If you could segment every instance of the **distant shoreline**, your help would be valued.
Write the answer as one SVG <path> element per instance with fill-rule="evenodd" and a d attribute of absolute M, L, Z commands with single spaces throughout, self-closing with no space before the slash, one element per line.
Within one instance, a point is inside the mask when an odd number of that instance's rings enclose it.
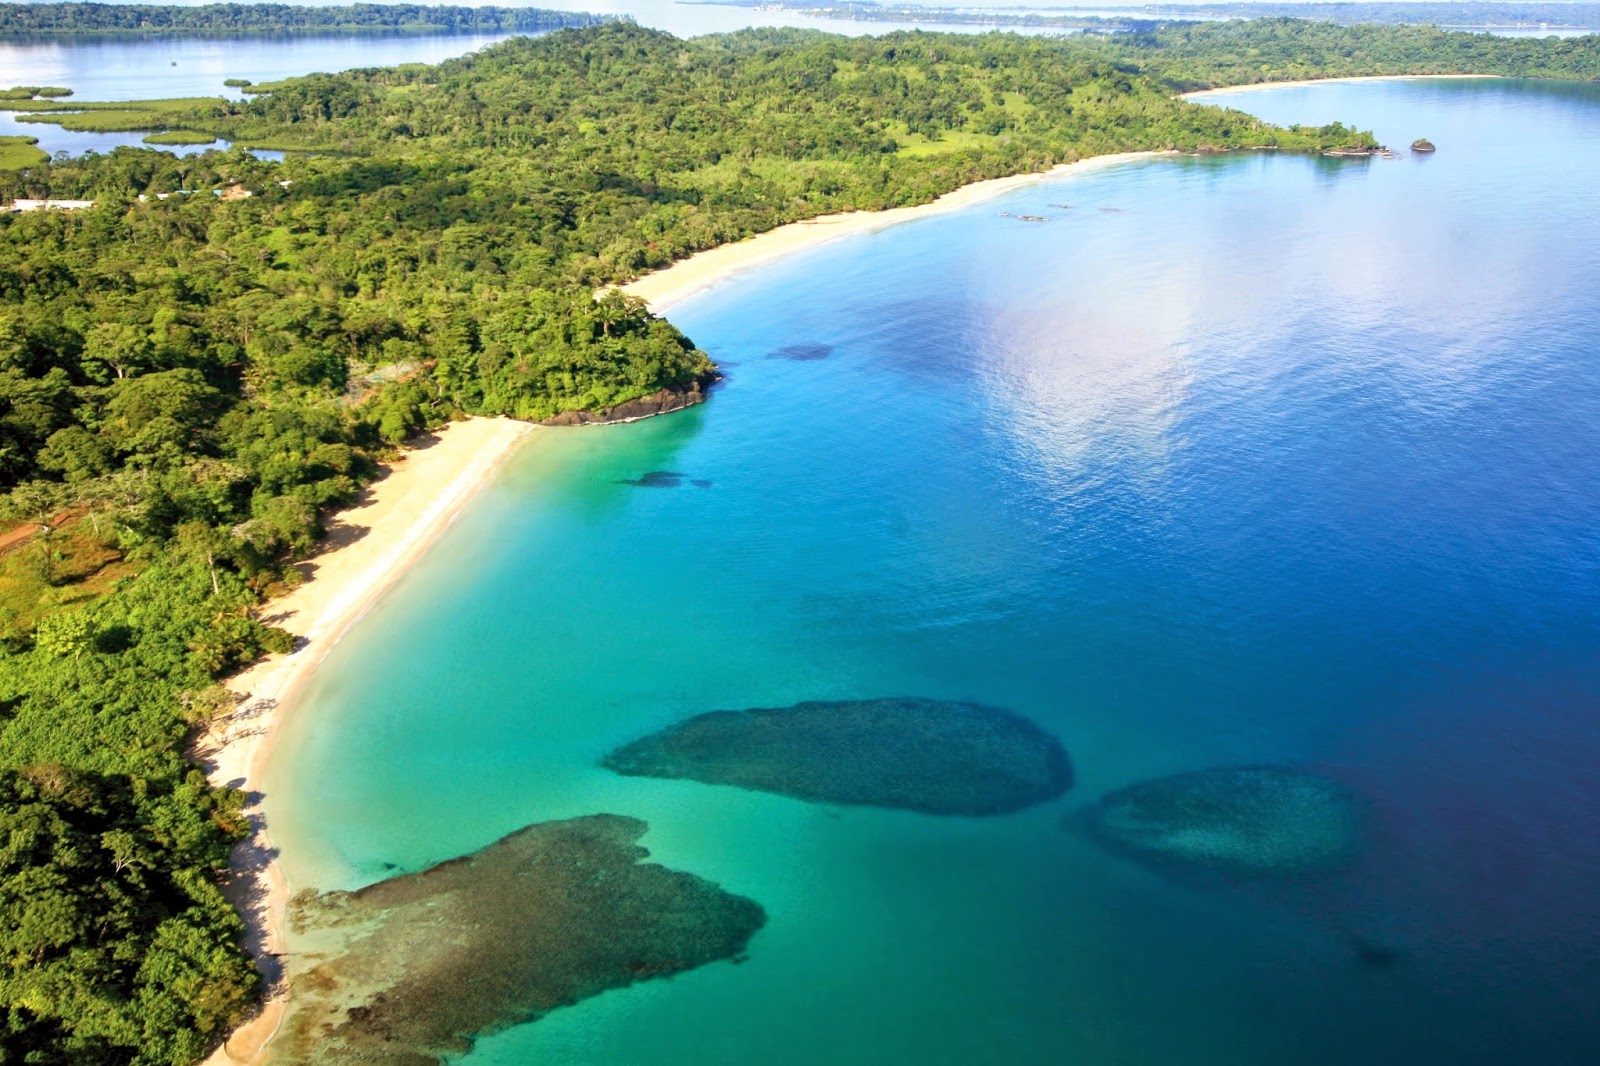
<path fill-rule="evenodd" d="M 488 481 L 503 462 L 536 428 L 511 419 L 473 418 L 444 427 L 430 445 L 412 449 L 364 494 L 363 502 L 336 514 L 329 547 L 308 561 L 312 572 L 300 586 L 262 606 L 260 616 L 299 637 L 294 653 L 270 656 L 226 681 L 242 699 L 236 713 L 204 735 L 194 753 L 214 785 L 238 788 L 252 795 L 247 808 L 253 835 L 235 847 L 227 893 L 249 928 L 247 944 L 271 986 L 258 1014 L 243 1024 L 206 1061 L 206 1066 L 243 1066 L 260 1063 L 283 1018 L 288 1000 L 274 961 L 284 951 L 283 922 L 291 889 L 278 862 L 257 798 L 277 734 L 289 710 L 328 653 L 437 538 Z"/>
<path fill-rule="evenodd" d="M 1188 100 L 1219 95 L 1230 95 L 1271 89 L 1297 88 L 1342 83 L 1401 81 L 1448 79 L 1502 79 L 1503 75 L 1477 74 L 1407 74 L 1403 75 L 1387 75 L 1355 76 L 1254 83 L 1242 85 L 1200 90 L 1179 94 L 1178 99 Z"/>
<path fill-rule="evenodd" d="M 655 314 L 662 314 L 685 301 L 713 289 L 737 274 L 845 237 L 872 232 L 904 222 L 958 210 L 1009 191 L 1065 174 L 1084 174 L 1127 162 L 1180 155 L 1174 151 L 1141 151 L 1097 156 L 1053 167 L 1046 171 L 978 181 L 961 187 L 926 204 L 875 211 L 854 211 L 820 216 L 779 226 L 772 230 L 732 243 L 701 251 L 621 286 L 622 291 L 645 300 Z"/>

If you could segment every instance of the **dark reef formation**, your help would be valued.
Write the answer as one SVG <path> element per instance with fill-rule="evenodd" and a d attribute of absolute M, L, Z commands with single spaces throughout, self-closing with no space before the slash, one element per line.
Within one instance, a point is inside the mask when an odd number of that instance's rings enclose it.
<path fill-rule="evenodd" d="M 1008 813 L 1055 798 L 1071 787 L 1072 773 L 1067 753 L 1058 740 L 1021 715 L 977 704 L 914 698 L 890 698 L 835 702 L 806 702 L 787 708 L 712 712 L 694 717 L 622 747 L 605 758 L 602 765 L 624 775 L 687 779 L 782 794 L 813 802 L 879 806 L 950 815 L 991 815 Z"/>
<path fill-rule="evenodd" d="M 686 475 L 675 471 L 658 470 L 648 472 L 637 478 L 621 479 L 618 483 L 636 487 L 657 488 L 675 488 L 681 485 Z"/>
<path fill-rule="evenodd" d="M 711 488 L 714 483 L 709 479 L 689 478 L 681 472 L 660 470 L 662 471 L 650 471 L 637 478 L 621 479 L 616 483 L 645 488 L 677 488 L 686 483 L 697 488 Z"/>
<path fill-rule="evenodd" d="M 1282 767 L 1258 766 L 1191 772 L 1148 781 L 1105 795 L 1088 816 L 1092 832 L 1102 843 L 1145 858 L 1194 864 L 1241 876 L 1280 875 L 1334 865 L 1349 857 L 1356 847 L 1360 816 L 1356 800 L 1343 786 L 1314 774 Z"/>
<path fill-rule="evenodd" d="M 274 1062 L 432 1066 L 470 1050 L 472 1041 L 605 991 L 738 956 L 766 918 L 760 905 L 692 875 L 639 861 L 649 853 L 635 843 L 648 828 L 643 821 L 612 814 L 530 825 L 471 855 L 348 893 L 303 894 L 294 901 L 292 919 L 299 942 L 294 960 L 292 1012 L 274 1046 Z"/>
<path fill-rule="evenodd" d="M 817 342 L 803 342 L 780 347 L 768 353 L 768 358 L 791 361 L 818 361 L 828 358 L 834 350 L 834 345 Z"/>
<path fill-rule="evenodd" d="M 542 420 L 537 424 L 551 426 L 572 426 L 619 423 L 638 420 L 683 409 L 703 402 L 710 387 L 719 379 L 719 375 L 712 374 L 684 385 L 666 388 L 642 397 L 600 410 L 578 410 L 566 411 Z"/>

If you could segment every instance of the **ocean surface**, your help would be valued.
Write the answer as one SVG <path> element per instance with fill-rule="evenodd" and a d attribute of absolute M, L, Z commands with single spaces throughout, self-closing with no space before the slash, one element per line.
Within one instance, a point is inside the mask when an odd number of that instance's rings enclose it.
<path fill-rule="evenodd" d="M 1402 149 L 1392 161 L 1270 155 L 1152 160 L 1042 183 L 968 209 L 837 242 L 740 276 L 671 312 L 728 376 L 704 407 L 628 426 L 540 433 L 329 658 L 287 723 L 265 783 L 270 824 L 295 887 L 349 888 L 471 851 L 526 823 L 607 811 L 646 819 L 652 858 L 758 900 L 769 913 L 747 959 L 613 991 L 481 1042 L 468 1066 L 1078 1063 L 1165 1066 L 1576 1064 L 1600 1062 L 1600 205 L 1600 87 L 1527 82 L 1421 80 L 1258 91 L 1224 101 L 1279 122 L 1352 121 Z M 690 782 L 617 777 L 596 764 L 613 747 L 702 711 L 878 696 L 965 698 L 1020 711 L 1063 739 L 1078 780 L 1061 800 L 1005 817 L 964 818 L 826 805 Z M 1103 793 L 1163 774 L 1260 762 L 1304 767 L 1348 785 L 1368 812 L 1357 860 L 1320 874 L 1262 881 L 1193 876 L 1104 851 L 1074 820 Z M 677 488 L 629 485 L 654 470 L 681 473 Z M 1419 136 L 1439 145 L 1431 157 L 1403 150 Z"/>

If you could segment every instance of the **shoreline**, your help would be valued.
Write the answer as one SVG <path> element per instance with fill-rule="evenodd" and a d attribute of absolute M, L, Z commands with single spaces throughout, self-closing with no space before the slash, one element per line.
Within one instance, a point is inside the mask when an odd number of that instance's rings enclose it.
<path fill-rule="evenodd" d="M 407 451 L 381 479 L 368 486 L 357 505 L 334 514 L 323 550 L 299 566 L 307 578 L 297 588 L 261 606 L 262 619 L 290 631 L 297 639 L 293 653 L 269 656 L 223 682 L 241 698 L 235 712 L 211 728 L 194 746 L 194 756 L 214 785 L 238 788 L 247 793 L 246 811 L 253 834 L 235 846 L 225 893 L 246 922 L 246 944 L 268 986 L 258 1012 L 234 1030 L 205 1061 L 205 1066 L 251 1066 L 261 1062 L 285 1015 L 288 995 L 278 960 L 284 949 L 284 917 L 291 890 L 275 852 L 260 804 L 263 774 L 286 715 L 327 654 L 443 532 L 518 445 L 536 431 L 531 424 L 499 418 L 473 418 L 444 427 L 424 446 Z"/>
<path fill-rule="evenodd" d="M 1255 83 L 1199 90 L 1178 94 L 1178 99 L 1189 100 L 1205 97 L 1237 94 L 1272 89 L 1301 88 L 1328 84 L 1447 79 L 1499 79 L 1502 75 L 1476 74 L 1398 74 L 1394 75 L 1379 75 L 1353 76 Z"/>
<path fill-rule="evenodd" d="M 789 223 L 739 241 L 700 251 L 618 287 L 621 291 L 646 300 L 652 312 L 659 315 L 722 284 L 737 274 L 850 236 L 877 231 L 888 226 L 961 209 L 1010 191 L 1065 174 L 1084 174 L 1127 162 L 1180 155 L 1175 151 L 1140 151 L 1109 154 L 1058 165 L 1045 171 L 977 181 L 961 187 L 925 204 L 874 211 L 841 212 Z"/>

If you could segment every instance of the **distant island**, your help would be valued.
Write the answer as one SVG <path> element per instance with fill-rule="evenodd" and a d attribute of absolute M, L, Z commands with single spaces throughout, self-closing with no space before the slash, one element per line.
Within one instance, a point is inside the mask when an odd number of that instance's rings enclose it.
<path fill-rule="evenodd" d="M 1106 32 L 1126 31 L 1154 22 L 1285 18 L 1328 22 L 1340 25 L 1414 25 L 1458 29 L 1505 29 L 1600 30 L 1600 3 L 1565 3 L 1429 2 L 1425 0 L 1396 0 L 1392 2 L 1157 4 L 1129 7 L 1110 14 L 1103 6 L 1018 5 L 1010 8 L 994 9 L 854 0 L 830 4 L 807 3 L 802 0 L 679 0 L 684 3 L 788 11 L 825 19 L 1030 28 L 1056 28 Z"/>
<path fill-rule="evenodd" d="M 406 4 L 359 4 L 347 6 L 302 6 L 283 4 L 209 4 L 200 6 L 135 4 L 67 3 L 0 4 L 0 38 L 44 34 L 187 34 L 257 32 L 295 32 L 300 33 L 389 31 L 419 33 L 530 33 L 595 25 L 617 18 L 578 12 L 515 7 L 465 7 Z"/>

